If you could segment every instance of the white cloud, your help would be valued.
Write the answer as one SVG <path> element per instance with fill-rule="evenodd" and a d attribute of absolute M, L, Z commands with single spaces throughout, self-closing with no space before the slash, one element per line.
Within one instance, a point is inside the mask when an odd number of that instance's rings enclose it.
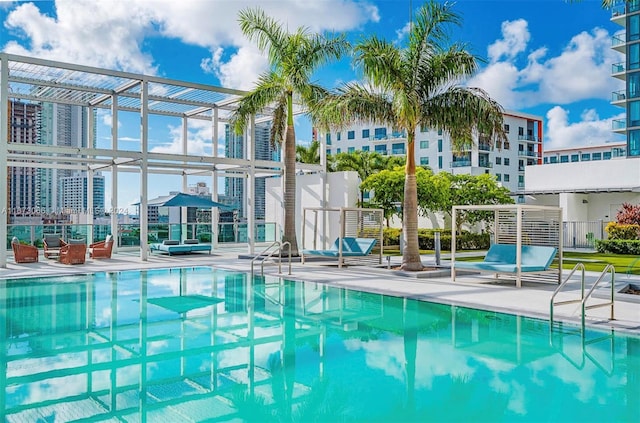
<path fill-rule="evenodd" d="M 558 105 L 549 110 L 546 115 L 547 121 L 547 131 L 545 139 L 545 149 L 554 149 L 578 146 L 599 145 L 612 138 L 612 134 L 611 130 L 612 126 L 611 121 L 615 119 L 620 119 L 624 117 L 624 114 L 618 115 L 608 119 L 601 119 L 595 110 L 591 109 L 584 110 L 580 117 L 580 121 L 576 123 L 569 123 L 569 112 Z"/>
<path fill-rule="evenodd" d="M 215 60 L 205 58 L 203 68 L 213 72 L 233 86 L 250 85 L 266 67 L 264 56 L 255 49 L 248 49 L 252 44 L 241 32 L 238 23 L 238 12 L 243 8 L 256 6 L 256 1 L 190 0 L 187 8 L 184 2 L 168 0 L 106 1 L 88 0 L 56 0 L 54 17 L 43 13 L 32 3 L 21 4 L 8 13 L 5 25 L 10 31 L 23 37 L 0 46 L 0 50 L 10 53 L 115 69 L 152 74 L 160 72 L 150 52 L 144 50 L 148 37 L 163 37 L 177 39 L 185 43 L 206 48 Z M 342 32 L 355 29 L 369 21 L 377 22 L 380 18 L 377 7 L 367 1 L 331 0 L 308 2 L 296 0 L 281 0 L 277 2 L 262 2 L 258 5 L 269 15 L 285 23 L 291 30 L 304 25 L 314 32 L 331 31 Z M 225 61 L 215 54 L 221 49 L 230 47 L 238 51 Z"/>
<path fill-rule="evenodd" d="M 502 23 L 501 28 L 503 38 L 495 42 L 488 47 L 488 54 L 491 62 L 495 62 L 504 57 L 507 59 L 512 59 L 518 54 L 524 51 L 530 39 L 530 34 L 528 28 L 528 23 L 523 19 L 519 19 L 515 21 L 506 21 Z"/>
<path fill-rule="evenodd" d="M 210 122 L 201 120 L 189 120 L 187 135 L 187 151 L 189 155 L 201 155 L 212 156 L 212 127 Z M 168 125 L 170 142 L 154 146 L 150 150 L 151 152 L 173 154 L 182 154 L 182 134 L 183 130 L 181 125 Z M 220 141 L 224 141 L 224 124 L 220 124 L 218 131 Z"/>
<path fill-rule="evenodd" d="M 503 38 L 490 45 L 488 49 L 492 62 L 469 81 L 468 85 L 482 87 L 507 109 L 520 109 L 542 104 L 567 104 L 585 99 L 598 99 L 609 100 L 612 92 L 621 88 L 623 84 L 610 76 L 610 64 L 621 60 L 620 54 L 611 49 L 611 36 L 605 29 L 597 28 L 590 32 L 583 32 L 573 37 L 557 57 L 548 57 L 548 49 L 541 47 L 526 55 L 526 65 L 519 69 L 518 56 L 526 52 L 527 44 L 530 38 L 525 20 L 504 23 L 502 27 Z"/>

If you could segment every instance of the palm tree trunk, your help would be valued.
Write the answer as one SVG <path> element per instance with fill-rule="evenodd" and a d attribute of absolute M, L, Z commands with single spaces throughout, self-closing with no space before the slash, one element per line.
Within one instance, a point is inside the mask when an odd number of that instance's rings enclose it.
<path fill-rule="evenodd" d="M 423 266 L 420 257 L 418 239 L 418 223 L 417 200 L 417 187 L 415 157 L 415 131 L 408 128 L 407 149 L 407 155 L 405 171 L 404 199 L 403 210 L 403 236 L 404 240 L 403 251 L 402 270 L 413 271 L 422 270 Z"/>
<path fill-rule="evenodd" d="M 299 255 L 296 233 L 296 224 L 295 220 L 296 214 L 296 184 L 295 165 L 296 161 L 295 140 L 295 131 L 293 122 L 292 95 L 290 92 L 288 98 L 288 115 L 287 126 L 284 145 L 284 181 L 283 185 L 284 189 L 283 197 L 284 203 L 284 225 L 283 242 L 289 242 L 291 245 L 291 253 L 294 257 Z"/>

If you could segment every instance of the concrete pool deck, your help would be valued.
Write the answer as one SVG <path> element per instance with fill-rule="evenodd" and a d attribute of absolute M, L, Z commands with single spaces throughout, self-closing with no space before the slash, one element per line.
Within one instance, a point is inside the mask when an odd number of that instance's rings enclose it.
<path fill-rule="evenodd" d="M 369 266 L 349 266 L 339 269 L 335 262 L 322 262 L 292 263 L 292 274 L 288 275 L 288 264 L 282 263 L 282 275 L 278 275 L 278 267 L 272 263 L 265 263 L 264 274 L 284 276 L 289 279 L 328 284 L 334 286 L 405 297 L 548 319 L 550 298 L 557 285 L 546 283 L 523 282 L 523 288 L 515 288 L 515 281 L 503 280 L 496 281 L 490 274 L 457 275 L 455 283 L 450 276 L 423 278 L 400 275 L 396 272 Z M 174 267 L 212 266 L 233 271 L 249 272 L 251 267 L 250 260 L 239 258 L 240 250 L 217 250 L 210 254 L 202 253 L 169 256 L 162 254 L 151 254 L 146 262 L 140 261 L 139 251 L 121 252 L 113 255 L 111 259 L 99 260 L 88 259 L 84 265 L 66 265 L 42 258 L 37 263 L 17 264 L 10 258 L 6 268 L 0 269 L 0 280 L 17 278 L 40 277 Z M 628 284 L 640 285 L 640 276 L 616 273 L 615 320 L 609 321 L 609 306 L 587 310 L 586 324 L 590 326 L 615 329 L 640 335 L 640 296 L 616 293 Z M 580 304 L 555 307 L 555 320 L 576 323 L 580 323 Z M 579 298 L 580 283 L 577 278 L 558 296 L 557 300 L 569 300 Z M 606 302 L 610 289 L 608 282 L 604 282 L 587 304 L 596 304 Z M 588 290 L 597 277 L 598 273 L 586 272 L 586 286 Z M 423 265 L 433 264 L 433 256 L 423 256 Z M 400 263 L 401 257 L 393 257 L 392 265 Z M 260 273 L 261 267 L 259 263 L 254 267 Z"/>

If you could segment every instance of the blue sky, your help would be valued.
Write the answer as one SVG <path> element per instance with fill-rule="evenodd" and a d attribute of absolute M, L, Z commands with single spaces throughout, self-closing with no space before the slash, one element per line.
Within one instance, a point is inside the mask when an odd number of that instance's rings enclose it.
<path fill-rule="evenodd" d="M 269 14 L 293 28 L 303 25 L 315 31 L 345 32 L 354 43 L 363 36 L 373 34 L 403 43 L 411 8 L 417 8 L 423 2 L 416 0 L 355 1 L 351 0 L 272 0 L 252 1 L 230 0 L 72 0 L 17 2 L 0 0 L 0 50 L 11 53 L 141 73 L 250 90 L 256 78 L 266 67 L 266 60 L 242 34 L 237 23 L 237 14 L 242 8 L 260 6 Z M 560 0 L 458 0 L 454 8 L 463 18 L 462 26 L 451 31 L 452 40 L 466 42 L 473 53 L 485 59 L 478 73 L 467 84 L 484 88 L 507 109 L 543 116 L 545 124 L 545 149 L 620 140 L 611 131 L 611 120 L 623 117 L 623 109 L 609 105 L 611 93 L 624 88 L 622 82 L 611 77 L 611 65 L 624 59 L 611 48 L 611 36 L 623 28 L 610 22 L 611 11 L 601 9 L 601 0 L 570 2 Z M 155 151 L 176 152 L 181 133 L 179 121 L 153 121 L 150 145 Z M 319 70 L 317 79 L 328 87 L 359 78 L 348 61 L 344 60 Z M 196 126 L 189 128 L 189 152 L 206 154 L 210 151 L 210 128 Z M 138 116 L 121 116 L 120 131 L 123 145 L 139 143 Z M 299 118 L 297 137 L 301 144 L 311 139 L 310 125 Z M 110 116 L 105 112 L 100 115 L 99 140 L 108 140 Z M 122 195 L 121 204 L 137 198 L 133 191 Z M 150 197 L 163 194 L 150 187 Z"/>

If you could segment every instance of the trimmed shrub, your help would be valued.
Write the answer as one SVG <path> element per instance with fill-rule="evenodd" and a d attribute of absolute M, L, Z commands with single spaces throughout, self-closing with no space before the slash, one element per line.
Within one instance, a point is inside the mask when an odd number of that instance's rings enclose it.
<path fill-rule="evenodd" d="M 640 225 L 634 224 L 622 224 L 615 222 L 609 222 L 605 228 L 608 234 L 608 238 L 611 240 L 636 240 L 640 238 Z"/>
<path fill-rule="evenodd" d="M 627 255 L 640 255 L 640 240 L 635 239 L 631 240 L 617 239 L 611 239 L 607 240 L 595 240 L 595 246 L 596 250 L 600 253 L 624 254 Z"/>

